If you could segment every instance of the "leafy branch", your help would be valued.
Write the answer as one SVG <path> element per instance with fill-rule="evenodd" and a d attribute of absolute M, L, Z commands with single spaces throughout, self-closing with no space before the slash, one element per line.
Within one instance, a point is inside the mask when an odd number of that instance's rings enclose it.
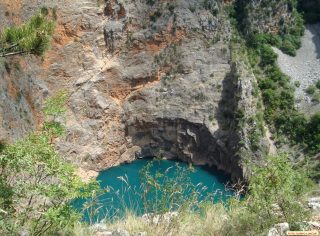
<path fill-rule="evenodd" d="M 0 36 L 0 57 L 7 57 L 15 55 L 27 54 L 42 55 L 49 48 L 51 40 L 55 25 L 53 21 L 49 19 L 46 15 L 42 13 L 38 13 L 32 17 L 29 21 L 19 26 L 12 26 L 5 29 Z"/>

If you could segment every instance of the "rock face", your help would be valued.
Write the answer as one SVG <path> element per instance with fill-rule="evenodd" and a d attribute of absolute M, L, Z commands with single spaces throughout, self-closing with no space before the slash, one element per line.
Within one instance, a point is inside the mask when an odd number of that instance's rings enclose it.
<path fill-rule="evenodd" d="M 240 107 L 242 118 L 248 118 L 256 111 L 252 96 L 252 82 L 254 78 L 245 67 L 241 67 L 242 75 L 238 75 L 238 67 L 232 61 L 229 45 L 231 34 L 229 23 L 223 12 L 222 2 L 212 0 L 205 4 L 195 0 L 169 1 L 131 1 L 109 0 L 99 5 L 96 0 L 82 1 L 78 0 L 70 1 L 64 0 L 42 1 L 20 0 L 19 18 L 25 19 L 42 6 L 49 7 L 57 16 L 57 25 L 51 50 L 41 59 L 27 56 L 20 61 L 29 65 L 18 71 L 12 64 L 16 59 L 10 59 L 8 68 L 2 66 L 0 79 L 1 89 L 0 96 L 11 99 L 0 99 L 0 109 L 8 112 L 1 112 L 0 136 L 4 139 L 21 137 L 29 130 L 35 129 L 41 118 L 40 114 L 43 98 L 60 90 L 67 90 L 70 94 L 66 119 L 67 135 L 56 144 L 62 154 L 83 169 L 98 171 L 120 163 L 152 155 L 160 155 L 170 158 L 178 158 L 189 162 L 212 165 L 227 172 L 235 179 L 244 177 L 246 168 L 239 150 L 244 149 L 251 154 L 247 127 L 239 127 L 237 117 Z M 9 89 L 13 82 L 17 91 L 22 91 L 21 100 L 12 95 Z M 16 129 L 6 125 L 10 121 L 9 112 L 17 121 Z M 13 111 L 20 108 L 27 118 L 23 120 Z M 1 25 L 7 25 L 10 19 L 2 17 Z M 5 9 L 5 3 L 0 3 L 0 9 Z M 250 159 L 255 159 L 255 155 L 251 155 Z"/>
<path fill-rule="evenodd" d="M 242 23 L 245 29 L 245 33 L 251 33 L 255 32 L 264 33 L 283 33 L 288 31 L 288 29 L 297 23 L 297 18 L 294 1 L 286 0 L 238 0 L 239 7 L 243 13 L 242 18 Z"/>
<path fill-rule="evenodd" d="M 289 224 L 287 223 L 279 223 L 281 224 L 276 224 L 274 227 L 269 230 L 268 235 L 269 236 L 284 236 L 286 235 L 286 231 L 290 230 L 289 229 Z"/>
<path fill-rule="evenodd" d="M 314 198 L 309 198 L 308 200 L 308 204 L 309 208 L 310 208 L 316 211 L 320 212 L 320 197 L 312 197 Z"/>
<path fill-rule="evenodd" d="M 5 140 L 10 141 L 18 138 L 30 132 L 36 128 L 39 119 L 37 110 L 41 105 L 43 97 L 48 94 L 48 89 L 44 83 L 36 78 L 31 74 L 25 74 L 20 71 L 29 67 L 26 62 L 21 60 L 11 60 L 9 66 L 8 62 L 0 64 L 0 131 L 0 143 Z"/>

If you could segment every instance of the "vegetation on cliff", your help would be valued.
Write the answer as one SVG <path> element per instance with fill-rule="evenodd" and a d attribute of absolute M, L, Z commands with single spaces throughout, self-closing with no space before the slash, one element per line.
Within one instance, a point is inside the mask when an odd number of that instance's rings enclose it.
<path fill-rule="evenodd" d="M 315 114 L 311 117 L 307 117 L 295 108 L 294 86 L 290 82 L 290 78 L 281 71 L 276 62 L 277 58 L 277 54 L 273 51 L 272 46 L 278 47 L 283 51 L 291 55 L 295 55 L 295 51 L 300 47 L 300 39 L 304 31 L 302 16 L 297 12 L 297 1 L 264 1 L 259 1 L 260 10 L 258 15 L 252 7 L 253 1 L 245 1 L 239 0 L 227 9 L 231 18 L 235 31 L 236 29 L 234 40 L 240 41 L 245 49 L 248 53 L 249 60 L 254 73 L 257 79 L 259 88 L 261 92 L 264 106 L 264 119 L 270 127 L 277 145 L 280 146 L 286 143 L 296 146 L 305 153 L 306 157 L 305 161 L 311 177 L 315 179 L 319 179 L 319 165 L 313 156 L 317 154 L 320 150 L 320 116 L 319 112 Z M 274 27 L 270 32 L 270 27 L 265 27 L 257 22 L 270 20 L 264 12 L 269 11 L 273 11 L 269 14 L 276 16 L 276 9 L 281 9 L 287 13 L 285 14 L 290 16 L 286 21 L 282 21 L 275 17 L 268 23 Z M 256 24 L 249 24 L 248 21 L 256 22 Z M 292 20 L 295 24 L 289 24 Z M 246 43 L 241 42 L 243 38 Z M 238 38 L 236 37 L 239 32 Z"/>
<path fill-rule="evenodd" d="M 35 15 L 29 20 L 25 23 L 19 26 L 14 26 L 6 28 L 1 34 L 0 39 L 0 57 L 6 57 L 14 55 L 30 53 L 30 54 L 41 55 L 49 48 L 50 43 L 54 28 L 54 22 L 46 15 L 47 11 L 44 10 L 40 13 Z"/>
<path fill-rule="evenodd" d="M 16 235 L 21 234 L 25 231 L 32 235 L 51 235 L 60 232 L 67 233 L 73 226 L 77 222 L 81 219 L 81 215 L 74 209 L 70 206 L 70 201 L 79 197 L 88 197 L 96 187 L 94 182 L 87 184 L 83 183 L 80 178 L 75 173 L 75 167 L 67 163 L 57 152 L 51 141 L 61 133 L 62 127 L 58 122 L 48 120 L 42 130 L 10 145 L 3 145 L 0 151 L 0 235 Z M 62 115 L 63 107 L 60 106 L 66 98 L 65 94 L 60 94 L 48 100 L 45 111 L 47 116 L 57 117 Z"/>
<path fill-rule="evenodd" d="M 271 0 L 255 1 L 237 0 L 235 3 L 235 16 L 238 22 L 238 28 L 245 36 L 249 41 L 256 45 L 261 44 L 261 36 L 266 43 L 267 43 L 277 47 L 289 55 L 295 55 L 295 50 L 301 46 L 301 37 L 304 32 L 304 24 L 302 16 L 297 9 L 298 0 Z"/>

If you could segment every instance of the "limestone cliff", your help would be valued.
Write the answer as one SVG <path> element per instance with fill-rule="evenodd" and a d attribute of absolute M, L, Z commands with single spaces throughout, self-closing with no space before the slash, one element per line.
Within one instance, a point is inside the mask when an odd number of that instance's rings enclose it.
<path fill-rule="evenodd" d="M 40 112 L 44 98 L 60 90 L 67 90 L 70 94 L 67 116 L 65 122 L 67 129 L 66 137 L 57 141 L 57 148 L 70 160 L 83 169 L 96 171 L 140 157 L 159 155 L 170 158 L 177 158 L 198 164 L 212 165 L 229 173 L 233 179 L 242 178 L 247 175 L 243 153 L 247 153 L 246 160 L 253 161 L 258 160 L 259 153 L 250 147 L 249 131 L 252 127 L 239 125 L 240 119 L 249 119 L 256 111 L 256 102 L 252 94 L 255 77 L 239 58 L 236 64 L 230 53 L 231 28 L 223 10 L 224 5 L 222 1 L 209 0 L 204 2 L 195 0 L 158 1 L 148 0 L 132 1 L 110 0 L 105 2 L 93 0 L 54 0 L 21 0 L 14 4 L 10 1 L 0 2 L 1 27 L 15 22 L 22 22 L 44 5 L 55 12 L 57 19 L 57 24 L 51 49 L 42 59 L 29 56 L 8 59 L 0 68 L 0 137 L 4 140 L 17 138 L 36 128 L 41 118 Z"/>
<path fill-rule="evenodd" d="M 237 8 L 238 13 L 240 13 L 239 17 L 239 21 L 242 22 L 242 26 L 246 34 L 255 33 L 274 33 L 285 34 L 291 31 L 293 27 L 301 21 L 300 17 L 297 13 L 296 6 L 297 8 L 297 1 L 293 0 L 236 0 Z"/>

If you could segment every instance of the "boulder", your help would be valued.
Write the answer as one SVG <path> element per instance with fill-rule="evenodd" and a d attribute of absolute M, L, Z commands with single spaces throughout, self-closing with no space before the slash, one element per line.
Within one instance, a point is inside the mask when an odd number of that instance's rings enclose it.
<path fill-rule="evenodd" d="M 269 236 L 285 236 L 287 231 L 289 230 L 289 224 L 285 222 L 286 223 L 281 223 L 274 225 L 274 227 L 269 230 L 268 235 Z"/>

